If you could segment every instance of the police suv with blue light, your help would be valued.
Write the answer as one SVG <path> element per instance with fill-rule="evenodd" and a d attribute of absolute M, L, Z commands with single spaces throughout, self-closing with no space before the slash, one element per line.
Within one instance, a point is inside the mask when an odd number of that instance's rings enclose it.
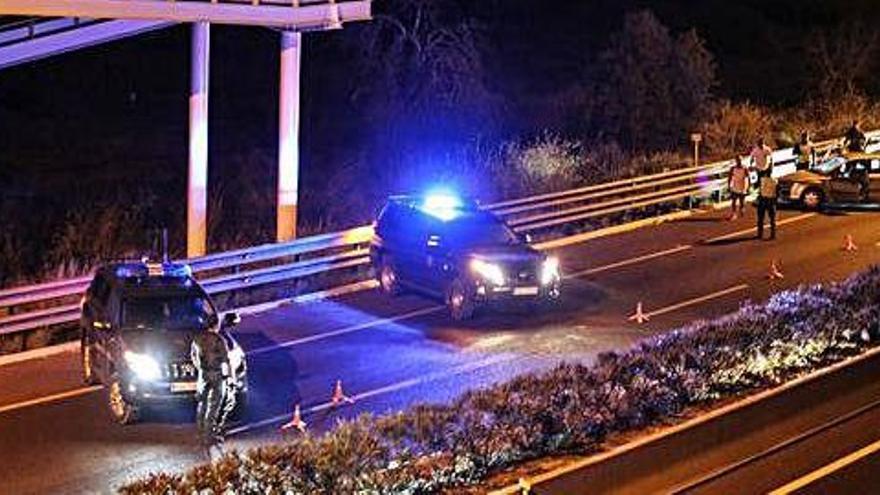
<path fill-rule="evenodd" d="M 228 331 L 240 321 L 236 313 L 228 313 L 221 319 L 208 295 L 192 276 L 189 266 L 170 263 L 129 262 L 108 264 L 97 271 L 82 301 L 81 326 L 81 351 L 83 379 L 88 384 L 104 384 L 110 411 L 116 422 L 124 424 L 136 421 L 143 408 L 192 400 L 196 391 L 197 371 L 190 358 L 192 338 L 200 332 L 217 331 L 225 343 L 230 370 L 230 381 L 241 405 L 247 393 L 247 369 L 244 352 Z"/>
<path fill-rule="evenodd" d="M 560 298 L 561 277 L 558 259 L 547 255 L 529 246 L 527 237 L 516 234 L 505 223 L 490 212 L 480 208 L 476 202 L 447 193 L 433 193 L 416 196 L 392 196 L 385 204 L 374 225 L 375 231 L 370 250 L 372 264 L 382 290 L 387 294 L 395 295 L 406 289 L 441 298 L 447 306 L 451 317 L 456 320 L 470 319 L 479 307 L 498 301 L 520 300 L 555 302 Z"/>

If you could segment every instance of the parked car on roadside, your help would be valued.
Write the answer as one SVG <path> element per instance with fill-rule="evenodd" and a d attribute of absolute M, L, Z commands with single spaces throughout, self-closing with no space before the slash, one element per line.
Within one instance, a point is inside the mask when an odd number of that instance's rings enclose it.
<path fill-rule="evenodd" d="M 375 222 L 375 233 L 370 247 L 371 260 L 381 288 L 385 293 L 393 295 L 408 289 L 442 299 L 448 308 L 450 316 L 456 320 L 470 319 L 478 308 L 498 301 L 556 301 L 560 297 L 561 281 L 559 261 L 529 246 L 526 236 L 518 235 L 493 214 L 480 208 L 475 202 L 444 194 L 417 196 L 397 196 L 389 198 Z"/>
<path fill-rule="evenodd" d="M 880 202 L 880 153 L 855 153 L 831 157 L 817 164 L 810 170 L 803 170 L 780 177 L 778 181 L 778 195 L 780 202 L 796 204 L 806 209 L 818 209 L 830 204 Z"/>
<path fill-rule="evenodd" d="M 104 384 L 109 408 L 114 419 L 121 424 L 135 422 L 144 408 L 194 400 L 198 373 L 190 357 L 193 336 L 200 332 L 218 331 L 226 344 L 238 404 L 243 406 L 247 391 L 247 368 L 244 351 L 228 331 L 240 321 L 237 313 L 227 313 L 221 318 L 209 296 L 193 277 L 188 266 L 168 263 L 129 262 L 108 264 L 97 271 L 82 301 L 81 325 L 81 359 L 83 380 L 88 384 Z"/>

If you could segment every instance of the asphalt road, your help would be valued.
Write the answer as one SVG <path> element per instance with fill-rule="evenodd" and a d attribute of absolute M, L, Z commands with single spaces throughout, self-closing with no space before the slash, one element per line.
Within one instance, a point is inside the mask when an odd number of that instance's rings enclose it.
<path fill-rule="evenodd" d="M 777 241 L 754 241 L 751 219 L 727 222 L 722 212 L 709 212 L 678 221 L 557 249 L 566 275 L 563 304 L 551 312 L 539 313 L 526 306 L 481 313 L 475 321 L 454 325 L 436 303 L 411 294 L 391 300 L 371 290 L 324 301 L 291 305 L 244 318 L 237 334 L 248 353 L 252 390 L 249 412 L 226 445 L 242 448 L 279 438 L 278 426 L 288 418 L 293 404 L 300 402 L 311 430 L 322 430 L 338 419 L 368 411 L 378 413 L 397 410 L 415 402 L 447 400 L 468 389 L 489 384 L 523 372 L 545 369 L 563 360 L 589 361 L 602 351 L 627 348 L 639 339 L 692 321 L 733 311 L 746 300 L 761 301 L 778 290 L 800 284 L 837 280 L 880 260 L 880 231 L 875 213 L 805 214 L 785 211 Z M 47 493 L 110 492 L 118 485 L 155 470 L 179 471 L 206 458 L 197 446 L 190 410 L 155 414 L 144 423 L 121 428 L 110 421 L 103 390 L 79 384 L 78 353 L 66 352 L 39 359 L 0 366 L 0 493 Z M 357 401 L 335 410 L 327 405 L 336 379 L 342 379 L 345 392 Z M 628 320 L 639 300 L 652 319 L 641 325 Z M 785 277 L 782 281 L 767 279 L 768 266 L 776 259 Z M 853 253 L 841 250 L 845 235 L 852 235 L 859 249 Z"/>

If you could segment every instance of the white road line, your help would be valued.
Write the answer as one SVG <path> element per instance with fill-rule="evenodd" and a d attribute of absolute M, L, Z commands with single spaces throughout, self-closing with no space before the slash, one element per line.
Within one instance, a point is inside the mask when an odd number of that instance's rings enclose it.
<path fill-rule="evenodd" d="M 575 272 L 569 274 L 565 274 L 563 278 L 575 278 L 594 274 L 650 260 L 674 254 L 692 249 L 693 245 L 683 245 L 673 248 L 664 250 L 612 263 L 606 265 Z"/>
<path fill-rule="evenodd" d="M 755 227 L 750 227 L 752 228 L 744 229 L 731 233 L 715 237 L 702 241 L 704 243 L 709 244 L 720 241 L 727 240 L 741 236 L 745 234 L 753 233 L 757 232 Z M 816 213 L 808 213 L 781 220 L 777 222 L 777 227 L 805 220 L 816 216 Z"/>
<path fill-rule="evenodd" d="M 400 315 L 366 322 L 336 330 L 328 332 L 305 337 L 277 344 L 270 345 L 252 350 L 247 353 L 249 356 L 258 355 L 330 338 L 351 333 L 370 328 L 400 321 L 440 311 L 445 308 L 442 306 L 432 306 Z"/>
<path fill-rule="evenodd" d="M 16 353 L 8 355 L 0 356 L 0 367 L 8 365 L 36 359 L 42 359 L 63 353 L 75 351 L 79 349 L 80 343 L 76 341 L 57 345 L 31 350 Z"/>
<path fill-rule="evenodd" d="M 671 312 L 690 306 L 714 299 L 736 292 L 747 290 L 750 286 L 747 284 L 742 284 L 699 297 L 684 301 L 659 309 L 646 313 L 647 317 L 652 317 L 657 316 Z"/>
<path fill-rule="evenodd" d="M 880 451 L 880 440 L 836 460 L 789 483 L 770 492 L 769 495 L 785 495 L 796 492 L 810 484 L 852 464 L 868 456 Z"/>
<path fill-rule="evenodd" d="M 23 408 L 64 399 L 71 398 L 87 394 L 102 388 L 101 386 L 91 386 L 54 394 L 38 398 L 11 404 L 0 406 L 0 413 L 12 411 Z"/>
<path fill-rule="evenodd" d="M 435 372 L 421 377 L 406 380 L 350 396 L 355 402 L 424 384 L 433 381 L 479 370 L 498 364 L 511 362 L 525 358 L 525 355 L 502 355 L 485 360 L 457 366 L 448 370 Z M 228 430 L 230 436 L 243 433 L 283 422 L 291 417 L 291 413 L 286 413 Z M 302 410 L 302 414 L 311 414 L 330 409 L 335 406 L 329 401 Z"/>

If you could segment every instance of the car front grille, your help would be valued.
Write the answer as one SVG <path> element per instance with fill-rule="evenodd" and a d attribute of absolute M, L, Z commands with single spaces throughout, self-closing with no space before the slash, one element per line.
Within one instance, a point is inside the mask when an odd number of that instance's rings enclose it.
<path fill-rule="evenodd" d="M 166 364 L 165 374 L 165 378 L 172 381 L 179 380 L 193 380 L 197 378 L 197 373 L 194 365 L 188 361 L 183 361 L 179 362 L 174 362 Z"/>
<path fill-rule="evenodd" d="M 520 264 L 509 267 L 510 284 L 515 286 L 534 285 L 537 281 L 537 267 L 533 264 Z"/>

